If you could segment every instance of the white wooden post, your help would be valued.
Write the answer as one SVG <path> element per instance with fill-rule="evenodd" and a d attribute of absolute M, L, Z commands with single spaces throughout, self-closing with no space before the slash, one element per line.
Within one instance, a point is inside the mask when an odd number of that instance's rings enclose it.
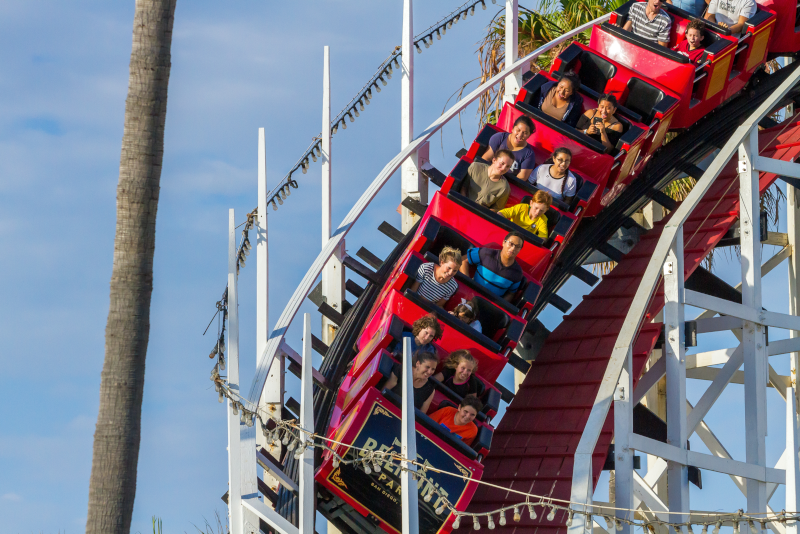
<path fill-rule="evenodd" d="M 740 218 L 741 244 L 742 304 L 760 314 L 762 309 L 761 286 L 761 263 L 759 183 L 759 173 L 753 166 L 754 156 L 758 155 L 758 130 L 756 126 L 739 146 Z M 767 360 L 763 326 L 750 321 L 743 321 L 742 338 L 744 369 L 746 448 L 746 460 L 748 464 L 766 467 L 765 447 L 766 427 L 766 402 Z M 746 479 L 747 513 L 766 513 L 766 483 L 752 479 Z"/>
<path fill-rule="evenodd" d="M 322 246 L 324 248 L 331 236 L 331 166 L 330 67 L 329 46 L 324 46 L 323 82 L 322 137 L 321 143 L 322 173 Z M 321 277 L 323 299 L 339 313 L 343 313 L 344 289 L 344 269 L 342 263 L 344 248 L 342 244 L 326 264 Z M 333 342 L 337 326 L 326 317 L 322 315 L 322 341 L 329 345 Z"/>
<path fill-rule="evenodd" d="M 405 458 L 417 460 L 416 445 L 415 414 L 414 397 L 412 351 L 410 338 L 403 338 L 403 360 L 402 364 L 403 374 L 402 409 L 401 438 L 401 455 Z M 407 470 L 401 472 L 402 534 L 416 534 L 419 530 L 418 495 L 418 486 L 411 473 L 416 472 L 416 466 L 406 464 Z"/>
<path fill-rule="evenodd" d="M 401 84 L 401 149 L 405 149 L 413 141 L 414 89 L 414 57 L 415 47 L 413 41 L 413 13 L 412 0 L 404 0 L 403 7 L 402 51 L 401 60 L 402 79 Z M 419 171 L 419 156 L 415 151 L 402 163 L 401 172 L 401 203 L 408 195 L 424 204 L 428 204 L 427 179 L 423 177 Z M 407 233 L 417 221 L 417 216 L 405 207 L 401 207 L 401 232 Z"/>
<path fill-rule="evenodd" d="M 267 346 L 269 315 L 268 227 L 268 211 L 267 192 L 265 132 L 264 128 L 259 128 L 258 145 L 258 216 L 254 228 L 256 235 L 257 278 L 256 285 L 257 298 L 256 305 L 256 362 Z M 278 421 L 281 417 L 281 408 L 283 404 L 284 382 L 284 364 L 282 358 L 278 358 L 273 362 L 265 385 L 263 397 L 268 416 Z M 255 432 L 257 446 L 264 448 L 277 458 L 281 456 L 281 441 L 276 441 L 274 445 L 267 443 L 261 431 Z M 278 492 L 279 480 L 265 471 L 263 480 L 272 490 Z"/>
<path fill-rule="evenodd" d="M 304 451 L 302 456 L 299 460 L 299 498 L 300 502 L 299 525 L 299 533 L 314 533 L 315 505 L 314 462 L 314 448 L 308 447 Z M 311 317 L 307 312 L 304 316 L 303 345 L 301 380 L 301 404 L 300 425 L 303 429 L 314 432 L 313 394 L 313 369 L 311 335 Z M 308 440 L 307 436 L 301 433 L 301 439 Z"/>
<path fill-rule="evenodd" d="M 614 397 L 614 455 L 615 463 L 614 492 L 615 496 L 614 507 L 619 508 L 634 509 L 633 475 L 633 454 L 629 444 L 630 436 L 633 431 L 633 406 L 631 398 L 633 392 L 631 368 L 632 364 L 632 352 L 628 351 L 626 362 L 620 377 Z M 617 518 L 630 520 L 635 519 L 622 509 L 615 512 Z M 632 534 L 632 529 L 631 525 L 622 522 L 622 534 Z"/>
<path fill-rule="evenodd" d="M 229 209 L 228 284 L 227 296 L 228 304 L 228 355 L 227 370 L 228 386 L 234 394 L 239 394 L 238 313 L 238 305 L 236 259 L 237 248 L 236 243 L 235 216 L 234 209 Z M 228 440 L 228 457 L 229 479 L 228 505 L 231 534 L 240 534 L 244 533 L 243 524 L 243 518 L 241 472 L 240 420 L 238 415 L 233 415 L 233 402 L 229 398 L 227 402 Z"/>
<path fill-rule="evenodd" d="M 666 367 L 667 407 L 667 443 L 683 450 L 687 449 L 686 385 L 684 303 L 684 255 L 683 226 L 681 225 L 677 232 L 664 264 L 664 289 L 665 293 L 664 320 L 665 333 L 664 354 Z M 683 522 L 688 520 L 689 505 L 688 466 L 669 460 L 667 474 L 669 511 L 684 514 L 670 517 L 673 521 Z"/>
<path fill-rule="evenodd" d="M 786 480 L 785 509 L 791 511 L 800 510 L 800 467 L 798 463 L 798 431 L 797 398 L 798 390 L 797 385 L 798 357 L 800 353 L 794 352 L 789 354 L 790 362 L 790 375 L 791 383 L 786 392 L 786 449 L 787 453 L 784 465 L 786 472 Z M 787 197 L 787 231 L 791 254 L 788 260 L 789 303 L 789 314 L 794 315 L 800 315 L 798 293 L 798 277 L 800 273 L 800 255 L 797 251 L 797 247 L 800 242 L 800 203 L 798 197 L 798 191 L 793 185 L 787 185 L 786 191 Z M 798 534 L 797 522 L 786 522 L 786 534 Z M 796 338 L 800 333 L 794 330 L 790 330 L 790 338 Z"/>
<path fill-rule="evenodd" d="M 517 61 L 518 57 L 518 0 L 506 0 L 505 27 L 505 68 L 508 70 L 511 65 Z M 504 101 L 513 103 L 522 85 L 522 71 L 519 70 L 512 75 L 507 77 L 504 82 Z"/>

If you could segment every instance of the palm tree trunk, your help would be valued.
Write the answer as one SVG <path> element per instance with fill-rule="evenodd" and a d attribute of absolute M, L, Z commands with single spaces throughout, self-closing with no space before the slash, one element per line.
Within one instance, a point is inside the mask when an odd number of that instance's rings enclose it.
<path fill-rule="evenodd" d="M 117 220 L 110 294 L 110 307 L 106 326 L 105 359 L 101 377 L 100 402 L 94 442 L 86 533 L 129 533 L 135 496 L 141 423 L 141 410 L 145 371 L 145 360 L 150 328 L 149 316 L 152 289 L 156 215 L 159 195 L 172 33 L 176 0 L 136 0 L 128 95 L 126 106 L 117 197 Z"/>

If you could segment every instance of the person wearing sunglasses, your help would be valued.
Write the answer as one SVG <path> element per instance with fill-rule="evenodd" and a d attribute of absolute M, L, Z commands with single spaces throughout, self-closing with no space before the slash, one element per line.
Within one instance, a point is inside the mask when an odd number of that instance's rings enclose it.
<path fill-rule="evenodd" d="M 460 271 L 467 276 L 473 277 L 475 281 L 496 295 L 510 302 L 522 284 L 523 278 L 523 272 L 521 267 L 515 259 L 525 244 L 520 233 L 511 231 L 504 239 L 501 249 L 491 249 L 487 247 L 469 249 L 462 261 Z M 470 272 L 470 265 L 475 267 L 474 278 Z"/>

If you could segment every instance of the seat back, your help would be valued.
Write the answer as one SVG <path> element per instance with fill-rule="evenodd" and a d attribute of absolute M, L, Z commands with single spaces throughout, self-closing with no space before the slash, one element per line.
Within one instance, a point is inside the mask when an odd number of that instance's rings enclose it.
<path fill-rule="evenodd" d="M 505 331 L 510 324 L 510 320 L 507 314 L 480 296 L 475 296 L 478 306 L 477 315 L 482 327 L 482 333 L 496 341 L 496 334 L 501 331 Z"/>
<path fill-rule="evenodd" d="M 616 71 L 616 67 L 610 62 L 600 56 L 584 50 L 581 54 L 580 59 L 580 68 L 578 74 L 583 85 L 593 90 L 599 95 L 604 93 L 607 82 L 613 77 Z"/>
<path fill-rule="evenodd" d="M 663 91 L 639 78 L 631 78 L 628 82 L 628 94 L 625 102 L 625 106 L 642 116 L 644 123 L 648 124 L 653 120 L 655 113 L 655 107 L 665 96 Z"/>

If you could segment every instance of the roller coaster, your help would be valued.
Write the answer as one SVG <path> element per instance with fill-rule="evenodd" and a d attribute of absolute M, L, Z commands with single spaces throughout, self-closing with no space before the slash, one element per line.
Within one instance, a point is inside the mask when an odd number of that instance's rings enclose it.
<path fill-rule="evenodd" d="M 347 282 L 357 301 L 342 315 L 323 311 L 339 327 L 332 345 L 317 347 L 325 356 L 314 391 L 314 431 L 334 440 L 333 450 L 344 459 L 357 457 L 360 450 L 390 450 L 400 441 L 400 399 L 384 386 L 398 358 L 392 350 L 419 317 L 433 313 L 442 327 L 442 336 L 433 343 L 440 361 L 457 349 L 468 349 L 478 360 L 484 407 L 476 419 L 478 434 L 470 446 L 417 409 L 417 457 L 434 467 L 464 475 L 462 479 L 428 472 L 437 492 L 433 499 L 419 501 L 419 533 L 451 532 L 456 515 L 440 509 L 444 497 L 459 511 L 479 513 L 500 508 L 511 497 L 498 487 L 513 487 L 567 501 L 576 497 L 577 453 L 589 446 L 587 479 L 592 491 L 602 470 L 613 463 L 613 415 L 594 415 L 621 331 L 631 330 L 631 383 L 636 387 L 652 349 L 665 346 L 663 324 L 652 321 L 665 305 L 663 286 L 645 294 L 641 319 L 631 326 L 629 312 L 641 295 L 636 291 L 671 217 L 646 230 L 632 216 L 652 200 L 676 215 L 680 205 L 661 191 L 679 176 L 704 177 L 697 165 L 724 145 L 760 105 L 768 103 L 770 112 L 792 105 L 800 90 L 792 86 L 775 99 L 778 88 L 797 77 L 795 62 L 776 69 L 766 65 L 776 57 L 794 57 L 800 48 L 800 4 L 787 0 L 763 2 L 737 38 L 726 28 L 706 21 L 704 54 L 696 64 L 670 48 L 682 41 L 692 15 L 667 3 L 663 6 L 672 21 L 669 48 L 656 45 L 622 28 L 635 0 L 555 41 L 508 67 L 516 69 L 581 32 L 591 30 L 589 45 L 572 42 L 562 50 L 548 69 L 527 78 L 513 102 L 505 102 L 495 124 L 484 125 L 447 174 L 427 164 L 422 173 L 439 188 L 427 204 L 408 200 L 403 204 L 418 215 L 418 223 L 406 234 L 385 226 L 381 230 L 397 243 L 390 255 L 367 266 L 350 257 L 344 264 L 367 280 L 366 288 Z M 492 134 L 511 131 L 515 119 L 528 116 L 536 127 L 528 142 L 540 164 L 558 147 L 570 148 L 578 192 L 570 203 L 555 201 L 546 214 L 549 234 L 545 239 L 521 228 L 461 193 L 470 164 L 482 161 Z M 400 532 L 399 474 L 389 469 L 369 473 L 340 461 L 329 451 L 315 454 L 316 508 L 342 532 Z M 462 273 L 456 275 L 458 290 L 442 307 L 421 297 L 411 288 L 421 264 L 436 262 L 443 247 L 498 249 L 512 230 L 525 241 L 517 258 L 525 279 L 511 300 L 500 298 Z M 711 184 L 681 223 L 686 230 L 681 284 L 690 289 L 713 283 L 713 276 L 699 264 L 731 230 L 739 217 L 738 169 L 734 162 L 718 168 Z M 249 398 L 258 405 L 271 362 L 280 354 L 283 335 L 322 268 L 366 206 L 403 161 L 449 119 L 504 76 L 498 74 L 453 108 L 392 160 L 362 196 L 301 282 L 266 344 Z M 537 107 L 543 86 L 572 71 L 580 78 L 584 110 L 594 109 L 601 94 L 613 94 L 619 103 L 616 115 L 624 129 L 612 151 L 585 133 L 545 114 Z M 791 116 L 780 122 L 766 116 L 760 123 L 757 151 L 761 156 L 793 163 L 800 152 L 800 122 Z M 497 529 L 518 532 L 566 532 L 567 513 L 552 518 L 524 516 Z M 572 275 L 595 287 L 574 309 L 556 293 Z M 275 510 L 292 523 L 298 524 L 297 491 L 283 484 L 274 500 Z M 483 330 L 478 332 L 449 313 L 464 299 L 477 300 Z M 538 191 L 531 183 L 506 174 L 510 188 L 509 205 L 525 202 Z M 618 264 L 600 280 L 582 266 L 595 250 Z M 435 379 L 436 391 L 428 414 L 463 399 Z M 548 303 L 565 312 L 564 321 L 551 333 L 536 319 Z M 638 234 L 638 243 L 625 254 L 607 243 L 621 228 Z M 526 375 L 515 393 L 498 384 L 498 378 L 507 364 Z M 278 458 L 284 473 L 297 482 L 299 464 L 291 453 Z M 758 185 L 762 193 L 779 175 L 763 171 Z M 586 428 L 599 422 L 594 443 L 584 444 Z M 508 403 L 504 416 L 494 424 L 502 400 Z M 420 485 L 420 496 L 434 491 L 428 483 Z"/>

